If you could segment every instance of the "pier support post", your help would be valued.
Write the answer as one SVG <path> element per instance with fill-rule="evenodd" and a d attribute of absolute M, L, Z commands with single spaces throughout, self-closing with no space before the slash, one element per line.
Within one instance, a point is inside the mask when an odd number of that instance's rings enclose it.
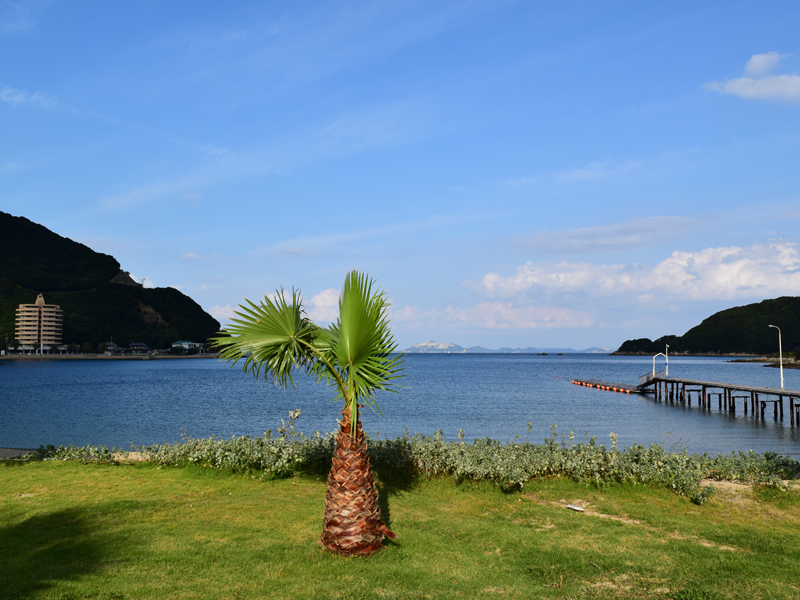
<path fill-rule="evenodd" d="M 794 412 L 794 398 L 790 396 L 789 399 L 790 423 L 792 427 L 795 425 Z"/>
<path fill-rule="evenodd" d="M 722 397 L 723 393 L 721 391 L 718 395 L 718 409 L 721 413 L 722 409 Z"/>
<path fill-rule="evenodd" d="M 783 396 L 779 394 L 779 405 L 780 419 L 782 422 L 784 418 L 783 403 Z"/>
<path fill-rule="evenodd" d="M 704 409 L 707 408 L 707 394 L 706 387 L 704 384 L 702 387 L 702 406 Z"/>

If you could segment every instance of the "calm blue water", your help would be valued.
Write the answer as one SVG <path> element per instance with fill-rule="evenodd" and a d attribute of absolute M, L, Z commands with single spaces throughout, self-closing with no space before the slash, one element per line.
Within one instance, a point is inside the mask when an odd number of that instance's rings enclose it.
<path fill-rule="evenodd" d="M 607 444 L 610 431 L 618 434 L 620 445 L 663 443 L 670 449 L 688 447 L 691 452 L 727 453 L 736 450 L 772 451 L 800 457 L 800 428 L 789 426 L 787 409 L 784 422 L 756 422 L 740 413 L 735 416 L 669 404 L 653 402 L 652 397 L 599 391 L 570 384 L 573 378 L 594 378 L 631 384 L 652 368 L 652 358 L 587 355 L 542 356 L 528 355 L 407 355 L 403 393 L 379 396 L 385 419 L 367 409 L 364 415 L 365 430 L 373 436 L 396 437 L 404 432 L 430 434 L 440 429 L 452 440 L 462 428 L 468 440 L 487 436 L 502 440 L 526 437 L 529 420 L 534 424 L 529 440 L 541 442 L 555 423 L 564 435 L 573 429 L 579 442 L 587 432 Z M 290 409 L 303 409 L 297 426 L 306 433 L 334 431 L 340 404 L 331 402 L 332 390 L 300 376 L 295 390 L 278 389 L 215 360 L 190 359 L 138 361 L 7 361 L 0 368 L 0 447 L 37 447 L 41 444 L 94 444 L 122 447 L 180 440 L 183 432 L 194 437 L 242 435 L 260 436 L 266 429 L 276 429 Z M 756 364 L 728 363 L 722 358 L 670 358 L 670 376 L 780 387 L 779 371 Z M 785 370 L 785 388 L 800 390 L 800 371 Z"/>

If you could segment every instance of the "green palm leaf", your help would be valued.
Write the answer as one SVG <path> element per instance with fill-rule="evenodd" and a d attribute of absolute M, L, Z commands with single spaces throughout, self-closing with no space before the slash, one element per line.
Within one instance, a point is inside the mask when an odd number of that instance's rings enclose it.
<path fill-rule="evenodd" d="M 226 332 L 229 336 L 212 339 L 215 346 L 221 349 L 221 358 L 234 364 L 244 359 L 244 371 L 252 373 L 257 379 L 261 374 L 268 380 L 285 387 L 289 383 L 293 384 L 292 373 L 295 369 L 309 369 L 313 361 L 308 348 L 317 336 L 320 329 L 306 317 L 301 302 L 299 291 L 292 289 L 292 303 L 288 303 L 281 288 L 273 301 L 267 296 L 259 306 L 246 299 L 247 305 L 241 305 Z"/>
<path fill-rule="evenodd" d="M 214 338 L 214 344 L 221 349 L 221 358 L 234 364 L 244 359 L 244 370 L 258 377 L 263 373 L 264 377 L 281 385 L 293 384 L 292 371 L 302 370 L 338 387 L 337 398 L 342 398 L 351 412 L 351 434 L 355 433 L 359 403 L 363 403 L 381 412 L 374 397 L 377 390 L 394 391 L 393 380 L 401 377 L 402 358 L 395 354 L 396 346 L 389 326 L 387 297 L 366 274 L 352 271 L 347 275 L 339 300 L 339 319 L 328 328 L 320 328 L 306 317 L 299 291 L 293 290 L 290 304 L 281 289 L 274 300 L 266 297 L 259 306 L 247 300 L 247 306 L 241 305 L 227 332 L 231 336 Z"/>

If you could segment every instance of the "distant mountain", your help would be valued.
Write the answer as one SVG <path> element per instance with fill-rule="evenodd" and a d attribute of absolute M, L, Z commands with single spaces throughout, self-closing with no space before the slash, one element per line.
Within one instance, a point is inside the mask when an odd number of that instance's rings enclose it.
<path fill-rule="evenodd" d="M 490 349 L 478 346 L 474 346 L 464 349 L 463 347 L 453 344 L 438 343 L 433 341 L 418 343 L 403 351 L 406 353 L 473 353 L 532 354 L 538 354 L 545 353 L 549 354 L 568 353 L 603 353 L 607 354 L 612 350 L 609 348 L 601 348 L 595 347 L 583 350 L 576 350 L 569 348 L 536 348 L 532 347 L 524 348 L 512 348 L 504 347 L 497 349 Z"/>
<path fill-rule="evenodd" d="M 403 351 L 406 353 L 466 353 L 467 351 L 461 346 L 450 344 L 439 343 L 429 340 L 430 341 L 414 344 L 409 348 Z"/>
<path fill-rule="evenodd" d="M 84 245 L 61 236 L 27 219 L 0 212 L 0 237 L 3 247 L 0 263 L 0 338 L 7 334 L 10 342 L 15 336 L 15 311 L 19 304 L 35 302 L 37 294 L 42 294 L 48 304 L 59 304 L 63 312 L 63 342 L 90 346 L 94 349 L 112 337 L 115 343 L 126 346 L 133 342 L 143 342 L 157 349 L 182 339 L 203 342 L 220 330 L 220 324 L 189 297 L 174 288 L 144 288 L 123 271 L 115 257 L 93 251 Z"/>
<path fill-rule="evenodd" d="M 654 341 L 644 338 L 625 341 L 614 354 L 655 354 L 663 351 L 668 343 L 670 354 L 729 354 L 764 355 L 778 352 L 778 332 L 768 325 L 774 325 L 781 328 L 783 353 L 800 352 L 800 297 L 781 297 L 725 310 L 716 313 L 688 331 L 683 336 L 667 335 Z"/>

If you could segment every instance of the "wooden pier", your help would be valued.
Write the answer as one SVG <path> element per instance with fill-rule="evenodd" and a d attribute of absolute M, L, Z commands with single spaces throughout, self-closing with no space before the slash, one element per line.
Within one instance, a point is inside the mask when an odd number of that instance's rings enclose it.
<path fill-rule="evenodd" d="M 784 399 L 788 402 L 789 421 L 792 426 L 800 426 L 800 391 L 783 389 L 697 380 L 664 376 L 659 372 L 654 378 L 651 374 L 644 375 L 637 388 L 642 392 L 654 393 L 656 400 L 675 402 L 691 406 L 693 395 L 699 408 L 710 410 L 715 399 L 719 411 L 735 414 L 738 407 L 742 408 L 745 415 L 750 414 L 757 420 L 766 418 L 768 405 L 772 405 L 772 415 L 775 420 L 784 420 Z"/>
<path fill-rule="evenodd" d="M 602 390 L 625 393 L 652 393 L 657 401 L 663 401 L 691 406 L 693 397 L 701 410 L 710 410 L 715 400 L 719 412 L 735 414 L 738 406 L 742 408 L 745 415 L 751 414 L 756 420 L 764 420 L 768 413 L 767 406 L 771 405 L 773 419 L 782 421 L 784 417 L 784 399 L 788 404 L 790 425 L 800 427 L 800 391 L 774 388 L 704 381 L 666 376 L 665 371 L 654 374 L 648 373 L 639 378 L 638 385 L 614 383 L 593 379 L 572 379 L 573 384 Z"/>

